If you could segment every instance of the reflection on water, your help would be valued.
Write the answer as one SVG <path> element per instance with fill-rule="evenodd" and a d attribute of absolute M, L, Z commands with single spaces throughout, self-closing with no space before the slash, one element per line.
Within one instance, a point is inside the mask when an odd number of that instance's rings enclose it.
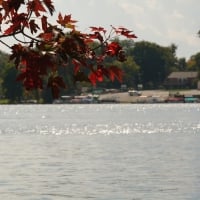
<path fill-rule="evenodd" d="M 63 199 L 82 200 L 86 199 L 113 200 L 151 200 L 160 199 L 164 200 L 175 199 L 200 199 L 199 187 L 200 183 L 200 147 L 199 149 L 200 109 L 199 104 L 170 105 L 82 105 L 10 106 L 0 106 L 0 193 L 1 199 L 8 200 L 46 200 Z"/>
<path fill-rule="evenodd" d="M 200 130 L 200 106 L 197 104 L 167 104 L 165 105 L 161 104 L 139 105 L 104 105 L 45 105 L 37 106 L 33 105 L 19 106 L 4 106 L 0 107 L 0 126 L 1 124 L 0 133 L 13 134 L 19 134 L 23 133 L 32 134 L 53 134 L 57 135 L 74 134 L 81 134 L 88 135 L 101 134 L 105 135 L 116 134 L 153 133 L 198 133 Z"/>

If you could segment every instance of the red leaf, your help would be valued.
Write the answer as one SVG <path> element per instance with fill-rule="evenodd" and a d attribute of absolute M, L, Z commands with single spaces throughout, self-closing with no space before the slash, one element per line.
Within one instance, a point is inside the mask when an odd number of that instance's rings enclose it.
<path fill-rule="evenodd" d="M 90 38 L 88 39 L 93 39 L 91 40 L 96 39 L 97 39 L 101 42 L 103 42 L 103 38 L 101 34 L 98 32 L 93 33 L 95 34 L 89 34 Z"/>
<path fill-rule="evenodd" d="M 115 78 L 119 81 L 122 82 L 122 73 L 123 75 L 122 70 L 115 66 L 110 66 L 108 69 L 110 78 L 113 82 Z"/>
<path fill-rule="evenodd" d="M 73 58 L 72 63 L 74 66 L 74 73 L 75 75 L 79 72 L 81 64 L 78 60 L 74 59 Z"/>
<path fill-rule="evenodd" d="M 134 34 L 129 34 L 133 32 L 132 31 L 123 31 L 120 33 L 128 38 L 136 38 L 138 37 Z"/>
<path fill-rule="evenodd" d="M 14 9 L 16 11 L 20 8 L 21 4 L 24 4 L 24 0 L 10 0 L 12 1 L 8 1 L 8 5 L 11 11 L 11 9 Z"/>
<path fill-rule="evenodd" d="M 53 36 L 54 37 L 53 33 L 41 33 L 38 37 L 42 38 L 44 41 L 48 41 L 52 40 Z"/>
<path fill-rule="evenodd" d="M 99 68 L 95 71 L 92 71 L 89 76 L 89 78 L 90 82 L 94 85 L 96 85 L 96 83 L 97 81 L 102 82 L 103 80 L 104 71 L 103 71 L 101 67 Z"/>
<path fill-rule="evenodd" d="M 78 22 L 76 21 L 71 19 L 71 15 L 65 15 L 64 17 L 60 14 L 62 13 L 59 13 L 57 23 L 64 27 L 66 27 L 70 25 L 73 26 L 72 24 Z"/>
<path fill-rule="evenodd" d="M 128 38 L 137 38 L 137 36 L 136 35 L 132 33 L 133 32 L 123 27 L 119 27 L 118 29 L 113 27 L 113 28 L 117 34 L 123 35 L 124 36 Z"/>
<path fill-rule="evenodd" d="M 53 70 L 54 70 L 55 66 L 55 64 L 50 54 L 44 54 L 43 56 L 38 59 L 38 64 L 39 62 L 38 69 L 38 73 L 41 75 L 47 75 L 47 71 L 48 69 Z"/>
<path fill-rule="evenodd" d="M 111 56 L 117 56 L 119 52 L 122 48 L 117 42 L 111 42 L 111 43 L 107 45 L 107 48 L 106 53 Z"/>
<path fill-rule="evenodd" d="M 37 11 L 46 12 L 46 10 L 42 4 L 42 1 L 38 0 L 34 0 L 35 8 L 34 6 L 35 10 L 34 9 L 35 13 Z"/>
<path fill-rule="evenodd" d="M 17 14 L 19 13 L 14 13 L 12 17 L 11 23 L 12 21 L 12 23 L 9 28 L 5 30 L 4 34 L 7 35 L 14 33 L 19 30 L 21 30 L 22 27 L 29 27 L 27 20 L 27 14 L 23 13 Z"/>
<path fill-rule="evenodd" d="M 35 1 L 30 1 L 27 3 L 28 7 L 27 5 L 28 11 L 30 11 L 34 12 L 37 17 L 41 16 L 40 15 L 40 12 L 46 12 L 46 10 L 42 4 L 42 1 L 38 0 L 33 0 Z"/>
<path fill-rule="evenodd" d="M 5 36 L 6 35 L 10 35 L 11 34 L 17 30 L 18 30 L 18 27 L 14 26 L 16 25 L 11 25 L 9 28 L 4 31 Z"/>
<path fill-rule="evenodd" d="M 12 54 L 10 56 L 10 60 L 14 60 L 15 67 L 17 68 L 21 60 L 21 55 L 22 55 L 24 51 L 24 47 L 20 44 L 16 45 L 18 44 L 12 46 Z"/>
<path fill-rule="evenodd" d="M 90 29 L 91 27 L 91 31 L 96 32 L 101 32 L 106 33 L 106 30 L 102 27 L 95 27 L 91 26 Z"/>
<path fill-rule="evenodd" d="M 100 82 L 104 81 L 103 80 L 103 73 L 101 69 L 98 69 L 96 72 L 97 80 Z"/>
<path fill-rule="evenodd" d="M 52 16 L 53 14 L 53 13 L 55 10 L 54 6 L 51 0 L 43 0 L 43 1 L 45 5 L 49 11 Z"/>
<path fill-rule="evenodd" d="M 30 29 L 32 34 L 38 32 L 36 31 L 40 28 L 39 27 L 35 22 L 35 20 L 30 20 L 29 25 L 30 25 Z"/>
<path fill-rule="evenodd" d="M 45 33 L 47 29 L 47 17 L 45 16 L 44 15 L 41 19 L 42 24 L 42 28 Z"/>
<path fill-rule="evenodd" d="M 52 94 L 54 99 L 59 98 L 60 90 L 60 88 L 65 88 L 66 86 L 63 80 L 60 76 L 54 76 L 56 77 L 50 76 L 48 80 L 48 87 L 50 87 L 52 91 Z"/>
<path fill-rule="evenodd" d="M 90 81 L 92 84 L 92 85 L 96 85 L 97 80 L 96 75 L 93 71 L 92 73 L 90 73 L 89 77 L 88 77 Z"/>

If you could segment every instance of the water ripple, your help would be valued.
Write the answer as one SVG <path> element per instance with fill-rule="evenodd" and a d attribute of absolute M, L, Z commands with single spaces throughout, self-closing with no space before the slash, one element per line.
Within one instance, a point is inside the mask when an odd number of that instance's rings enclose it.
<path fill-rule="evenodd" d="M 168 134 L 183 133 L 181 134 L 188 133 L 192 134 L 191 133 L 195 134 L 199 133 L 200 129 L 200 124 L 192 123 L 186 124 L 188 125 L 181 123 L 156 123 L 151 122 L 147 123 L 140 123 L 126 124 L 128 123 L 122 124 L 95 124 L 93 125 L 89 124 L 81 125 L 77 123 L 78 124 L 74 124 L 67 126 L 61 127 L 54 125 L 47 125 L 41 126 L 37 125 L 36 127 L 27 127 L 25 126 L 13 128 L 11 127 L 6 127 L 4 130 L 0 129 L 0 134 L 40 134 L 47 135 L 45 134 L 62 135 L 74 134 L 87 135 L 93 135 L 98 134 L 102 135 L 121 134 Z"/>

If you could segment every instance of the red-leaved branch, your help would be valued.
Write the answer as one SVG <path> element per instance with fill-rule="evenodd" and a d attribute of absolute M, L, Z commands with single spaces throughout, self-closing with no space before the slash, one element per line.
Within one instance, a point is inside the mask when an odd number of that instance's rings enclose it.
<path fill-rule="evenodd" d="M 90 33 L 83 33 L 76 28 L 76 20 L 73 19 L 71 15 L 62 15 L 60 12 L 55 25 L 48 22 L 49 15 L 53 15 L 55 9 L 52 0 L 0 0 L 0 43 L 7 46 L 11 49 L 11 54 L 10 58 L 14 63 L 19 72 L 17 80 L 22 82 L 24 86 L 27 90 L 38 89 L 43 89 L 44 85 L 43 80 L 46 76 L 48 79 L 47 87 L 51 87 L 54 99 L 59 97 L 60 89 L 66 87 L 62 77 L 59 76 L 57 72 L 60 66 L 66 66 L 69 64 L 73 65 L 74 73 L 74 77 L 76 81 L 88 81 L 95 85 L 99 81 L 101 82 L 106 77 L 112 80 L 116 79 L 120 81 L 122 80 L 122 70 L 115 66 L 106 66 L 105 61 L 108 57 L 113 58 L 122 62 L 126 60 L 125 54 L 119 43 L 112 40 L 116 36 L 123 36 L 132 39 L 136 38 L 135 34 L 131 31 L 123 27 L 118 28 L 111 26 L 109 33 L 102 27 L 90 27 Z M 4 38 L 11 37 L 15 38 L 15 43 L 10 46 L 4 42 Z M 89 73 L 85 74 L 83 69 L 88 69 Z M 92 45 L 95 41 L 98 45 L 94 46 Z"/>

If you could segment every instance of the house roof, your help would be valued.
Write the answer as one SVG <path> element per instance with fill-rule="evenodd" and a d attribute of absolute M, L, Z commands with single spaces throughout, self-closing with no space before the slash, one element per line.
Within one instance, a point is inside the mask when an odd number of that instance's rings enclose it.
<path fill-rule="evenodd" d="M 191 72 L 173 72 L 167 77 L 171 79 L 172 78 L 180 79 L 181 77 L 181 79 L 186 78 L 197 78 L 198 76 L 198 72 L 194 71 L 189 71 Z"/>

